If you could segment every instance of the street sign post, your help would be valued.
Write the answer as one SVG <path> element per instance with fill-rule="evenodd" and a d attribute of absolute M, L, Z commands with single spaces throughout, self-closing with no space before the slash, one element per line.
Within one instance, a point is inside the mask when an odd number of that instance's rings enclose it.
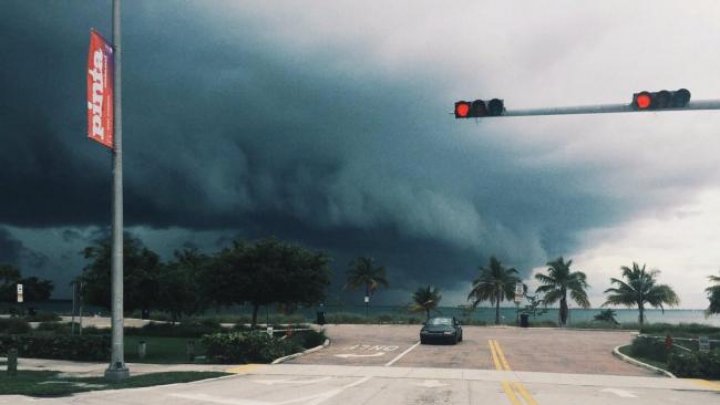
<path fill-rule="evenodd" d="M 700 336 L 698 340 L 699 346 L 698 348 L 700 352 L 709 352 L 710 350 L 710 341 L 708 336 Z"/>
<path fill-rule="evenodd" d="M 524 295 L 524 292 L 523 283 L 519 282 L 517 282 L 515 288 L 515 294 L 514 301 L 518 304 L 521 302 Z"/>

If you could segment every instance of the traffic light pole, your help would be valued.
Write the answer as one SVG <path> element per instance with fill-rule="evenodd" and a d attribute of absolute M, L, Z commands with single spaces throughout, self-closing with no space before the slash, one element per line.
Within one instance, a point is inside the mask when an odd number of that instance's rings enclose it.
<path fill-rule="evenodd" d="M 575 106 L 513 110 L 506 110 L 500 115 L 495 117 L 491 116 L 482 117 L 483 119 L 490 118 L 529 116 L 556 115 L 587 114 L 619 113 L 630 112 L 650 112 L 673 111 L 704 110 L 716 110 L 720 109 L 720 100 L 700 100 L 696 101 L 690 101 L 685 107 L 677 108 L 671 108 L 640 110 L 633 108 L 631 104 L 612 104 L 588 106 Z"/>

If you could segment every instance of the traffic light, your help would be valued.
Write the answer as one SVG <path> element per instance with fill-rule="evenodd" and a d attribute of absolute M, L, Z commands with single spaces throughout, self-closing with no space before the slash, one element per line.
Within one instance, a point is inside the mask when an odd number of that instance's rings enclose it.
<path fill-rule="evenodd" d="M 680 108 L 686 107 L 690 100 L 692 94 L 688 90 L 683 88 L 676 91 L 669 91 L 665 90 L 654 92 L 642 91 L 633 95 L 633 100 L 631 104 L 632 108 L 638 111 Z"/>
<path fill-rule="evenodd" d="M 464 101 L 459 101 L 455 103 L 455 108 L 454 110 L 455 118 L 478 118 L 490 116 L 499 116 L 503 114 L 505 110 L 503 100 L 497 99 L 493 99 L 488 102 L 479 99 L 472 102 Z"/>
<path fill-rule="evenodd" d="M 471 109 L 471 105 L 469 102 L 463 101 L 459 101 L 455 103 L 455 108 L 454 110 L 455 114 L 455 118 L 469 118 L 470 111 Z"/>

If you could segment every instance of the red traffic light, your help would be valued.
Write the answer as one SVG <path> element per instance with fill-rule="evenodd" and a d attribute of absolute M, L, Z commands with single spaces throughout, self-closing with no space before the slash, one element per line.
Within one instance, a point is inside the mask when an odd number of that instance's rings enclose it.
<path fill-rule="evenodd" d="M 634 105 L 635 105 L 637 109 L 644 110 L 650 108 L 652 100 L 651 97 L 650 93 L 644 91 L 635 95 L 634 100 Z"/>
<path fill-rule="evenodd" d="M 682 108 L 686 107 L 690 100 L 691 96 L 690 92 L 686 89 L 678 89 L 680 90 L 674 91 L 663 90 L 656 92 L 652 92 L 644 91 L 634 94 L 631 106 L 634 109 L 639 111 L 648 110 L 656 110 L 672 108 Z"/>
<path fill-rule="evenodd" d="M 468 102 L 464 101 L 460 101 L 455 103 L 455 118 L 469 118 L 470 108 L 471 110 L 471 104 Z"/>
<path fill-rule="evenodd" d="M 455 108 L 454 110 L 455 118 L 480 118 L 490 116 L 499 116 L 504 114 L 505 110 L 503 100 L 497 99 L 493 99 L 488 102 L 478 99 L 471 102 L 463 101 L 459 101 L 455 103 Z"/>

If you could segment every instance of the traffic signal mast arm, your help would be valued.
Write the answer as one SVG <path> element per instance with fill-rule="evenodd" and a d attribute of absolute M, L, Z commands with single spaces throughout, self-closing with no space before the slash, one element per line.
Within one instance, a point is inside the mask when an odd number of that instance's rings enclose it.
<path fill-rule="evenodd" d="M 700 100 L 689 102 L 685 107 L 671 108 L 664 108 L 661 110 L 654 110 L 650 109 L 644 110 L 637 110 L 630 104 L 612 104 L 588 106 L 579 106 L 559 107 L 530 109 L 510 110 L 506 110 L 498 117 L 530 116 L 549 115 L 591 114 L 613 113 L 632 112 L 642 112 L 646 111 L 650 112 L 667 111 L 704 110 L 713 110 L 720 109 L 720 100 Z"/>
<path fill-rule="evenodd" d="M 495 98 L 487 102 L 483 100 L 465 101 L 456 101 L 454 113 L 455 118 L 465 119 L 472 118 L 527 116 L 552 115 L 587 114 L 617 113 L 651 111 L 655 112 L 664 110 L 673 111 L 702 110 L 713 110 L 720 109 L 720 100 L 711 100 L 691 101 L 691 94 L 689 90 L 682 88 L 675 91 L 662 90 L 655 92 L 642 91 L 634 94 L 630 104 L 615 104 L 545 108 L 518 110 L 506 110 L 503 100 Z"/>

